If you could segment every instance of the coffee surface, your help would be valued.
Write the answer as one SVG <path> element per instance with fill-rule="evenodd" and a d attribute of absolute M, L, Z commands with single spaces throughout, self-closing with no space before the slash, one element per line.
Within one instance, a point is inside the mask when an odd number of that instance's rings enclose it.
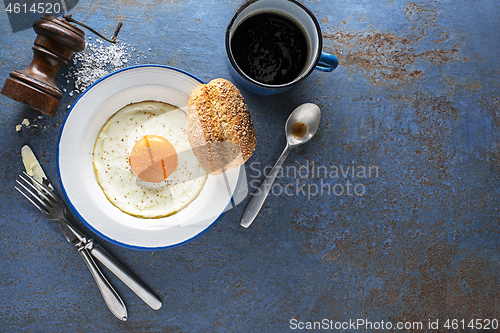
<path fill-rule="evenodd" d="M 293 20 L 283 15 L 268 12 L 255 14 L 245 19 L 236 29 L 231 40 L 231 50 L 238 66 L 244 73 L 253 79 L 264 84 L 279 85 L 293 81 L 302 73 L 306 65 L 308 53 L 308 40 L 303 31 Z"/>

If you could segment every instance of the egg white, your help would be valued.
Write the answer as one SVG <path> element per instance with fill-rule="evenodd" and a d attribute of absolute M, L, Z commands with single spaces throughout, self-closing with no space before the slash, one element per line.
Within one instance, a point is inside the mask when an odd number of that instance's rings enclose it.
<path fill-rule="evenodd" d="M 168 216 L 176 213 L 189 205 L 200 193 L 205 183 L 207 175 L 192 152 L 186 133 L 186 116 L 185 112 L 170 104 L 154 101 L 146 101 L 127 105 L 112 116 L 103 127 L 95 143 L 93 161 L 97 179 L 107 198 L 117 207 L 124 212 L 134 216 L 145 218 L 155 218 Z M 171 142 L 175 149 L 178 157 L 177 167 L 169 177 L 160 183 L 152 183 L 143 181 L 135 175 L 129 163 L 129 156 L 135 143 L 146 135 L 153 135 L 162 136 Z"/>

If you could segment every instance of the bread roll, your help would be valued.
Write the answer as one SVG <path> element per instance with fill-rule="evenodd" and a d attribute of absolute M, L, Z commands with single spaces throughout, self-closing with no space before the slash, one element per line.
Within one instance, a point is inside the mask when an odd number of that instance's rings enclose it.
<path fill-rule="evenodd" d="M 195 155 L 206 172 L 215 175 L 220 174 L 231 168 L 237 167 L 245 163 L 252 154 L 256 144 L 256 137 L 254 128 L 248 108 L 239 90 L 230 82 L 224 79 L 214 79 L 207 84 L 199 85 L 191 94 L 187 106 L 187 134 L 189 142 Z"/>

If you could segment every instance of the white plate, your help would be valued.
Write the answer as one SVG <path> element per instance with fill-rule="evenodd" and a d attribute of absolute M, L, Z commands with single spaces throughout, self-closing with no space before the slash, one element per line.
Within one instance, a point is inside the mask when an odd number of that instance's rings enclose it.
<path fill-rule="evenodd" d="M 95 141 L 104 123 L 117 111 L 128 104 L 148 100 L 155 100 L 172 104 L 184 109 L 194 88 L 203 82 L 190 74 L 174 68 L 156 65 L 145 65 L 131 67 L 115 72 L 101 79 L 84 92 L 74 104 L 64 123 L 59 140 L 58 159 L 59 174 L 64 193 L 74 211 L 85 224 L 102 237 L 117 244 L 137 249 L 161 249 L 181 244 L 196 237 L 213 225 L 231 202 L 232 195 L 236 188 L 242 167 L 229 170 L 220 176 L 209 176 L 201 193 L 189 206 L 173 216 L 156 219 L 144 219 L 131 216 L 119 210 L 106 198 L 97 181 L 93 166 L 92 157 Z"/>

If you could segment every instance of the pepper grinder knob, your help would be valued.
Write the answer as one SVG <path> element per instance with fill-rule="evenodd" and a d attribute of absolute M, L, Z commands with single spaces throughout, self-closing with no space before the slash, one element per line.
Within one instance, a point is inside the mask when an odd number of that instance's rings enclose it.
<path fill-rule="evenodd" d="M 69 23 L 52 15 L 45 15 L 41 18 L 33 23 L 33 30 L 38 34 L 32 47 L 34 55 L 31 64 L 26 68 L 22 70 L 15 70 L 11 72 L 2 89 L 1 94 L 51 116 L 54 116 L 60 103 L 63 94 L 56 84 L 56 77 L 59 70 L 64 66 L 68 64 L 74 53 L 82 51 L 85 47 L 84 32 L 80 29 Z"/>

